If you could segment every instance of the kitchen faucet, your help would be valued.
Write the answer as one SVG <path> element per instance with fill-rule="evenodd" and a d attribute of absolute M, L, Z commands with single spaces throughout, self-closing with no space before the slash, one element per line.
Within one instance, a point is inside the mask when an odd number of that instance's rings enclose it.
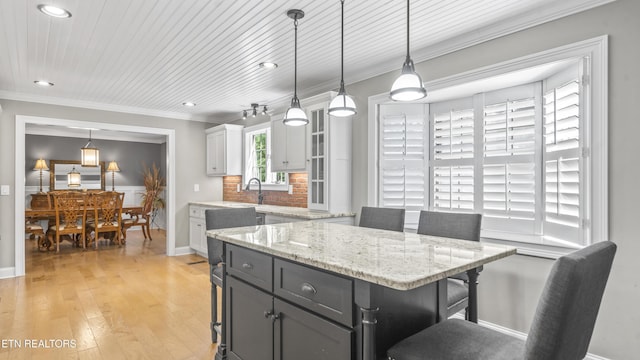
<path fill-rule="evenodd" d="M 263 195 L 261 187 L 261 181 L 257 178 L 255 177 L 248 180 L 245 190 L 247 191 L 250 190 L 250 185 L 253 180 L 255 180 L 258 184 L 259 187 L 258 192 L 258 204 L 262 204 L 263 200 Z"/>

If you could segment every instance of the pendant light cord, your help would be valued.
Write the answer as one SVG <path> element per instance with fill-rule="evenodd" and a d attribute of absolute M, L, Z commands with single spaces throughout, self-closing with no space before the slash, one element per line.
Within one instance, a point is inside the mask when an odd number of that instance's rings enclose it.
<path fill-rule="evenodd" d="M 295 19 L 294 20 L 294 35 L 295 33 L 294 40 L 294 98 L 297 98 L 297 40 L 298 22 L 297 18 Z"/>
<path fill-rule="evenodd" d="M 409 39 L 410 33 L 409 29 L 410 11 L 410 0 L 407 0 L 407 59 L 411 58 L 410 57 L 409 46 Z"/>
<path fill-rule="evenodd" d="M 341 89 L 344 88 L 344 0 L 341 0 Z"/>

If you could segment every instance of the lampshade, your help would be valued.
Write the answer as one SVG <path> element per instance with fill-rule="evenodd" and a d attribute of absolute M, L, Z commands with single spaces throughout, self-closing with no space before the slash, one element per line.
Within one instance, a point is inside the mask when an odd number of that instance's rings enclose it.
<path fill-rule="evenodd" d="M 294 62 L 294 95 L 292 99 L 290 108 L 286 112 L 283 121 L 284 124 L 290 126 L 300 126 L 308 124 L 309 121 L 305 112 L 301 107 L 297 94 L 297 36 L 298 20 L 304 17 L 304 11 L 297 9 L 292 9 L 287 12 L 287 16 L 294 20 Z"/>
<path fill-rule="evenodd" d="M 91 129 L 90 131 L 90 137 L 88 142 L 85 146 L 81 148 L 81 166 L 86 167 L 95 167 L 99 166 L 99 150 L 91 142 Z"/>
<path fill-rule="evenodd" d="M 421 77 L 415 72 L 414 64 L 410 56 L 409 47 L 409 25 L 410 15 L 409 11 L 410 5 L 410 0 L 407 0 L 407 50 L 405 62 L 404 62 L 401 75 L 396 80 L 393 84 L 391 89 L 390 96 L 393 100 L 400 101 L 410 101 L 420 99 L 426 96 L 426 90 L 423 85 Z"/>
<path fill-rule="evenodd" d="M 108 166 L 106 170 L 107 171 L 115 172 L 119 172 L 120 170 L 117 163 L 115 161 L 111 161 L 108 165 Z"/>
<path fill-rule="evenodd" d="M 356 114 L 356 106 L 354 100 L 348 95 L 344 92 L 341 91 L 330 103 L 328 111 L 330 115 L 340 117 L 344 117 L 351 116 Z"/>
<path fill-rule="evenodd" d="M 67 183 L 68 187 L 73 188 L 77 188 L 81 186 L 81 174 L 76 170 L 74 165 L 71 171 L 67 174 Z"/>
<path fill-rule="evenodd" d="M 38 159 L 33 170 L 49 170 L 49 169 L 45 160 L 43 159 Z"/>
<path fill-rule="evenodd" d="M 302 126 L 308 124 L 308 119 L 304 110 L 300 106 L 299 99 L 295 96 L 292 100 L 290 107 L 285 114 L 284 120 L 283 121 L 285 125 L 292 126 Z"/>
<path fill-rule="evenodd" d="M 328 113 L 333 116 L 342 117 L 352 116 L 356 114 L 356 105 L 352 98 L 346 94 L 344 83 L 344 0 L 341 0 L 341 75 L 340 88 L 338 94 L 329 104 Z"/>

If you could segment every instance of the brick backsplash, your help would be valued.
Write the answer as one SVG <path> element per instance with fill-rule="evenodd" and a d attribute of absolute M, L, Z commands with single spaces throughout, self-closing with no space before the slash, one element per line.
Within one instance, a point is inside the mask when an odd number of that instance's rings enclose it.
<path fill-rule="evenodd" d="M 286 191 L 275 191 L 263 190 L 264 199 L 263 204 L 268 205 L 272 205 L 298 207 L 307 208 L 307 173 L 289 173 L 289 185 L 293 185 L 293 194 L 290 194 Z M 253 203 L 257 203 L 258 190 L 245 191 L 242 181 L 242 176 L 223 176 L 223 201 L 229 201 Z M 240 184 L 241 191 L 237 193 L 237 185 Z"/>

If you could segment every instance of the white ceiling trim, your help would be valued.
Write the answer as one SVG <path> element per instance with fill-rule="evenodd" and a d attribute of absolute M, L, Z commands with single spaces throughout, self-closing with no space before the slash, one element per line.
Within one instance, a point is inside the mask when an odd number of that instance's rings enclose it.
<path fill-rule="evenodd" d="M 141 143 L 162 144 L 166 142 L 166 137 L 159 135 L 151 136 L 147 134 L 140 133 L 141 135 L 137 133 L 132 133 L 120 131 L 114 134 L 105 134 L 99 131 L 100 132 L 95 132 L 91 135 L 92 140 L 106 140 Z M 57 137 L 78 138 L 88 139 L 87 133 L 81 134 L 69 130 L 69 128 L 60 126 L 46 126 L 46 128 L 40 128 L 26 127 L 25 134 L 30 135 L 53 136 Z"/>
<path fill-rule="evenodd" d="M 179 113 L 148 109 L 128 106 L 116 105 L 104 103 L 72 99 L 20 93 L 4 90 L 0 90 L 0 99 L 30 102 L 54 105 L 89 109 L 143 115 L 182 120 L 187 120 L 203 122 L 211 122 L 207 116 Z"/>
<path fill-rule="evenodd" d="M 616 1 L 617 0 L 586 0 L 579 4 L 572 3 L 556 2 L 553 7 L 547 7 L 535 12 L 530 12 L 525 15 L 485 27 L 473 32 L 455 37 L 420 50 L 411 50 L 412 59 L 417 63 L 429 60 L 517 32 L 542 24 L 584 11 Z M 389 70 L 392 64 L 386 63 L 381 63 L 374 66 L 370 66 L 364 71 L 346 71 L 345 78 L 346 85 L 366 80 L 395 70 Z M 301 99 L 319 94 L 328 91 L 337 91 L 340 84 L 332 80 L 317 85 L 299 90 Z M 270 108 L 275 113 L 285 113 L 293 93 L 287 97 L 283 97 L 271 102 Z M 223 122 L 239 120 L 240 114 L 236 116 L 219 117 L 215 119 Z M 401 61 L 397 63 L 397 73 L 401 70 Z"/>

